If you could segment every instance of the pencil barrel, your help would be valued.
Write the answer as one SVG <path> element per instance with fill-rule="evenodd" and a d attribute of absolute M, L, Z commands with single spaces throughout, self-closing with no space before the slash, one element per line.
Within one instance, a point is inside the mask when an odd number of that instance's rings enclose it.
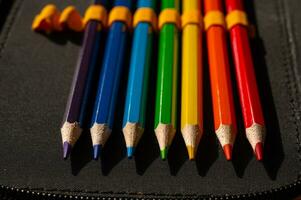
<path fill-rule="evenodd" d="M 255 75 L 254 67 L 251 55 L 251 51 L 249 42 L 248 33 L 246 27 L 240 26 L 235 26 L 230 30 L 230 35 L 232 46 L 236 72 L 237 81 L 240 97 L 240 101 L 243 109 L 243 113 L 244 123 L 246 128 L 252 126 L 254 122 L 264 126 L 264 120 L 259 96 L 257 83 Z"/>
<path fill-rule="evenodd" d="M 157 86 L 156 99 L 155 122 L 155 128 L 160 123 L 176 125 L 176 107 L 177 91 L 178 55 L 178 31 L 175 25 L 169 24 L 165 24 L 160 32 L 159 47 L 159 62 L 158 67 Z"/>
<path fill-rule="evenodd" d="M 128 83 L 124 115 L 123 128 L 127 122 L 137 123 L 144 127 L 145 121 L 145 115 L 147 96 L 148 86 L 149 72 L 151 59 L 152 49 L 153 32 L 150 31 L 151 27 L 148 23 L 139 23 L 134 32 L 134 36 L 130 66 Z"/>
<path fill-rule="evenodd" d="M 196 25 L 187 25 L 184 29 L 182 35 L 182 82 L 182 89 L 181 118 L 181 130 L 187 125 L 198 125 L 201 130 L 203 118 L 202 113 L 202 98 L 203 100 L 202 91 L 202 53 L 201 48 L 202 44 L 201 37 L 202 39 L 201 31 L 200 27 Z"/>

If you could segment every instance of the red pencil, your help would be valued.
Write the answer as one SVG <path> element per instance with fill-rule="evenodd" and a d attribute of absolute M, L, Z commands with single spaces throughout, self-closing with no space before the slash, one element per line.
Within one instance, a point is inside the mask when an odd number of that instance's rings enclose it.
<path fill-rule="evenodd" d="M 247 24 L 243 23 L 242 19 L 246 18 L 244 11 L 242 0 L 226 0 L 226 6 L 228 15 L 227 18 L 228 28 L 230 28 L 230 34 L 232 50 L 234 58 L 236 75 L 240 99 L 243 115 L 244 123 L 246 130 L 246 136 L 252 147 L 257 160 L 263 160 L 263 147 L 265 136 L 265 127 L 262 109 L 259 96 L 254 69 L 249 40 Z M 230 23 L 234 26 L 229 27 Z M 240 22 L 236 24 L 237 19 Z M 234 22 L 233 24 L 230 22 Z"/>

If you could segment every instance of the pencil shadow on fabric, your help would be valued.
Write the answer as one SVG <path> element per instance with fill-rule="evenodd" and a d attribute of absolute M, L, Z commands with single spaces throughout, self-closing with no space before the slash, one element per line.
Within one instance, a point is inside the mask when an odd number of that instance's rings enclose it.
<path fill-rule="evenodd" d="M 71 162 L 71 170 L 73 175 L 78 175 L 82 168 L 92 160 L 92 153 L 91 155 L 92 149 L 92 144 L 89 131 L 88 130 L 84 130 L 82 134 L 78 141 L 74 147 L 70 158 Z"/>
<path fill-rule="evenodd" d="M 101 166 L 102 174 L 105 176 L 109 175 L 111 171 L 120 161 L 126 157 L 126 153 L 125 142 L 123 136 L 122 129 L 122 125 L 123 111 L 124 107 L 123 103 L 117 103 L 114 122 L 114 127 L 113 127 L 111 135 L 106 144 L 102 152 L 101 159 Z M 123 80 L 120 81 L 122 81 L 121 85 L 121 89 L 118 91 L 121 91 L 118 96 L 118 101 L 123 102 L 125 97 L 124 98 L 125 93 L 123 91 L 125 91 L 126 82 L 123 82 Z"/>
<path fill-rule="evenodd" d="M 140 175 L 143 175 L 147 169 L 152 163 L 156 159 L 159 157 L 159 149 L 154 131 L 154 115 L 155 101 L 156 91 L 157 61 L 157 57 L 158 57 L 157 53 L 158 46 L 156 41 L 159 38 L 155 37 L 153 45 L 153 55 L 152 64 L 150 68 L 149 74 L 148 89 L 148 93 L 147 97 L 148 97 L 147 103 L 145 123 L 145 131 L 137 147 L 135 155 L 136 172 Z"/>
<path fill-rule="evenodd" d="M 169 151 L 168 156 L 168 162 L 170 173 L 172 176 L 176 176 L 180 169 L 183 165 L 188 159 L 188 157 L 186 147 L 184 141 L 182 137 L 180 128 L 178 128 L 172 144 Z"/>
<path fill-rule="evenodd" d="M 235 72 L 233 58 L 232 54 L 230 53 L 232 50 L 229 42 L 228 44 L 229 59 L 230 65 L 230 70 L 233 92 L 233 96 L 235 113 L 237 122 L 237 134 L 233 148 L 233 153 L 232 164 L 237 176 L 241 178 L 243 177 L 245 170 L 251 160 L 254 156 L 253 155 L 252 149 L 246 137 L 244 124 L 239 98 L 238 89 L 236 86 L 237 81 L 235 76 Z"/>
<path fill-rule="evenodd" d="M 64 45 L 68 43 L 69 42 L 71 42 L 77 45 L 82 45 L 83 35 L 83 33 L 81 32 L 77 32 L 65 31 L 63 32 L 54 32 L 49 34 L 43 33 L 39 33 L 47 38 L 51 41 L 55 43 L 60 45 Z"/>
<path fill-rule="evenodd" d="M 265 48 L 263 41 L 260 36 L 257 30 L 255 33 L 255 38 L 252 40 L 251 45 L 254 61 L 256 75 L 263 109 L 266 126 L 265 154 L 263 164 L 269 176 L 272 180 L 276 180 L 278 171 L 283 161 L 284 157 L 283 147 L 277 114 L 274 101 L 268 72 L 268 68 L 266 64 L 265 57 L 266 53 Z M 255 13 L 256 9 L 253 1 L 246 1 L 246 7 L 250 9 L 247 10 L 250 20 L 256 27 L 257 23 Z"/>
<path fill-rule="evenodd" d="M 207 51 L 203 51 L 203 120 L 204 118 L 203 134 L 198 149 L 196 159 L 196 165 L 198 172 L 199 176 L 205 176 L 214 162 L 218 159 L 219 154 L 218 150 L 219 146 L 214 131 L 214 125 L 212 105 L 211 91 L 209 71 Z M 207 49 L 206 38 L 204 33 L 203 36 L 203 49 Z"/>
<path fill-rule="evenodd" d="M 233 92 L 235 108 L 235 112 L 237 117 L 237 134 L 234 146 L 233 147 L 233 154 L 232 163 L 237 176 L 241 178 L 243 177 L 246 168 L 253 157 L 254 157 L 253 154 L 251 146 L 246 138 L 245 131 L 245 129 L 242 115 L 240 107 L 240 104 L 238 95 L 238 91 L 234 89 Z M 234 71 L 232 74 L 234 75 Z M 233 83 L 236 81 L 232 81 Z"/>
<path fill-rule="evenodd" d="M 73 175 L 77 175 L 84 166 L 89 163 L 92 159 L 92 154 L 93 150 L 92 147 L 92 143 L 90 133 L 89 131 L 91 118 L 92 117 L 93 109 L 97 91 L 97 85 L 99 84 L 96 84 L 98 82 L 101 63 L 104 47 L 104 43 L 101 43 L 99 49 L 98 56 L 99 54 L 94 70 L 93 83 L 96 83 L 92 85 L 91 90 L 88 101 L 86 113 L 87 118 L 86 116 L 84 123 L 83 121 L 84 126 L 83 128 L 84 130 L 81 136 L 75 146 L 72 152 L 71 159 L 71 165 L 72 173 Z M 106 34 L 102 34 L 101 37 L 105 38 L 101 41 L 105 41 Z"/>
<path fill-rule="evenodd" d="M 177 112 L 176 116 L 177 116 L 176 126 L 177 128 L 176 133 L 168 154 L 168 162 L 170 173 L 172 176 L 176 176 L 180 169 L 183 165 L 188 159 L 188 156 L 186 146 L 183 138 L 181 132 L 181 80 L 181 67 L 182 59 L 181 61 L 182 56 L 181 55 L 182 49 L 182 45 L 179 45 L 178 62 L 178 76 L 177 89 L 178 87 L 177 94 Z M 179 38 L 183 38 L 180 32 L 179 37 Z"/>
<path fill-rule="evenodd" d="M 14 0 L 8 1 L 2 0 L 4 1 L 0 1 L 0 33 L 5 22 L 7 17 L 9 14 L 13 4 L 14 4 L 15 1 Z"/>
<path fill-rule="evenodd" d="M 126 157 L 126 147 L 122 131 L 122 126 L 124 109 L 124 105 L 126 93 L 127 85 L 128 73 L 130 58 L 130 50 L 126 51 L 126 55 L 124 57 L 124 63 L 123 70 L 120 77 L 120 84 L 119 91 L 117 96 L 114 123 L 111 135 L 106 144 L 103 150 L 101 158 L 101 163 L 102 175 L 107 176 L 111 171 L 120 161 Z M 131 41 L 129 40 L 126 46 L 130 47 Z"/>

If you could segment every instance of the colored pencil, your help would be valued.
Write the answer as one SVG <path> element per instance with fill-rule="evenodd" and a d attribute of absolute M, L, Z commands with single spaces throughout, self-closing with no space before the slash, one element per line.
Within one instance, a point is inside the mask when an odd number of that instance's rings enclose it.
<path fill-rule="evenodd" d="M 96 21 L 90 21 L 87 25 L 84 36 L 83 45 L 81 49 L 76 68 L 66 108 L 65 113 L 62 124 L 61 131 L 62 138 L 63 144 L 63 154 L 64 160 L 70 155 L 72 148 L 77 141 L 81 134 L 83 125 L 84 117 L 86 111 L 87 103 L 86 103 L 89 98 L 90 94 L 90 88 L 91 83 L 90 78 L 93 73 L 99 45 L 99 38 L 100 38 L 98 29 L 101 24 Z M 104 4 L 105 0 L 95 0 L 94 4 Z"/>
<path fill-rule="evenodd" d="M 235 66 L 236 76 L 242 111 L 243 113 L 244 125 L 246 129 L 246 136 L 252 147 L 257 160 L 263 160 L 263 147 L 265 136 L 265 126 L 263 114 L 254 70 L 254 66 L 252 58 L 248 35 L 248 30 L 246 26 L 242 25 L 234 25 L 230 31 L 230 35 L 232 50 L 234 58 Z M 243 4 L 241 0 L 226 0 L 227 13 L 236 10 L 244 11 Z"/>
<path fill-rule="evenodd" d="M 128 31 L 125 23 L 120 21 L 115 21 L 110 27 L 106 43 L 104 56 L 98 84 L 98 89 L 95 102 L 93 114 L 91 122 L 91 126 L 90 130 L 92 139 L 93 147 L 93 155 L 94 159 L 98 159 L 100 152 L 102 148 L 105 144 L 111 133 L 112 128 L 114 119 L 114 115 L 116 104 L 116 100 L 119 88 L 120 82 L 120 77 L 123 67 L 126 48 L 126 43 L 128 36 Z M 115 0 L 114 6 L 124 6 L 130 9 L 132 5 L 132 0 Z"/>
<path fill-rule="evenodd" d="M 226 31 L 224 26 L 220 25 L 213 25 L 206 30 L 209 67 L 212 99 L 214 116 L 214 120 L 215 132 L 220 143 L 223 149 L 225 156 L 227 160 L 231 160 L 232 154 L 232 149 L 235 139 L 237 131 L 232 88 L 231 84 L 230 71 L 229 59 L 227 51 L 226 36 Z M 212 11 L 218 11 L 223 12 L 222 7 L 222 0 L 204 0 L 205 14 L 206 14 Z"/>
<path fill-rule="evenodd" d="M 167 154 L 168 148 L 171 144 L 175 134 L 176 128 L 177 87 L 178 59 L 178 29 L 176 25 L 167 23 L 162 27 L 160 31 L 159 46 L 159 55 L 157 83 L 156 97 L 155 114 L 155 131 L 156 135 L 160 148 L 160 155 L 163 160 L 167 158 Z M 179 0 L 161 0 L 161 6 L 162 10 L 170 8 L 179 10 Z"/>
<path fill-rule="evenodd" d="M 145 114 L 147 99 L 148 88 L 149 70 L 151 64 L 151 60 L 153 45 L 153 39 L 154 31 L 151 24 L 146 22 L 140 22 L 136 27 L 134 31 L 133 43 L 131 57 L 127 90 L 124 115 L 123 122 L 123 132 L 126 144 L 127 150 L 127 155 L 130 159 L 132 157 L 136 147 L 142 135 L 144 130 L 145 120 Z M 151 8 L 155 10 L 157 0 L 139 0 L 137 8 Z"/>
<path fill-rule="evenodd" d="M 187 149 L 190 161 L 191 160 L 195 159 L 195 154 L 203 132 L 203 107 L 202 94 L 203 90 L 202 77 L 202 33 L 201 24 L 188 24 L 183 27 L 182 38 L 182 76 L 181 119 L 181 127 L 182 135 L 184 139 Z M 182 9 L 185 16 L 185 12 L 196 11 L 201 15 L 201 2 L 198 0 L 183 0 Z"/>

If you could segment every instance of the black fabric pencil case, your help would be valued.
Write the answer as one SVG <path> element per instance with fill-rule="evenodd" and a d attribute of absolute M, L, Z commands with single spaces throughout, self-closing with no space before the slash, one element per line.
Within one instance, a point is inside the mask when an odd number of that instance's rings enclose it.
<path fill-rule="evenodd" d="M 76 199 L 145 199 L 149 198 L 160 199 L 216 199 L 258 198 L 265 199 L 289 199 L 300 193 L 301 185 L 300 174 L 301 170 L 300 115 L 300 94 L 301 90 L 300 71 L 301 56 L 299 50 L 301 42 L 301 25 L 300 2 L 296 0 L 263 0 L 245 1 L 249 16 L 256 26 L 258 34 L 252 40 L 253 55 L 267 129 L 267 135 L 265 149 L 265 158 L 263 162 L 257 162 L 245 137 L 239 103 L 235 93 L 238 121 L 238 135 L 233 152 L 233 162 L 226 162 L 214 133 L 207 64 L 204 71 L 205 133 L 199 147 L 196 161 L 192 162 L 188 160 L 183 140 L 178 130 L 167 161 L 163 162 L 159 157 L 159 150 L 153 130 L 153 104 L 154 88 L 150 89 L 146 130 L 137 149 L 136 157 L 130 161 L 126 157 L 125 146 L 121 130 L 127 69 L 125 70 L 116 115 L 116 121 L 112 135 L 107 143 L 100 161 L 92 161 L 90 136 L 88 131 L 84 132 L 74 150 L 70 160 L 63 161 L 60 131 L 61 121 L 66 103 L 81 42 L 82 34 L 60 33 L 42 35 L 31 31 L 31 24 L 34 17 L 47 3 L 55 3 L 60 10 L 73 3 L 83 14 L 90 2 L 81 0 L 14 0 L 0 34 L 0 136 L 0 197 L 10 199 L 62 199 L 67 198 Z M 155 67 L 158 59 L 154 58 L 154 69 L 151 73 L 151 85 L 155 84 Z M 129 50 L 131 46 L 130 40 L 128 46 Z"/>

